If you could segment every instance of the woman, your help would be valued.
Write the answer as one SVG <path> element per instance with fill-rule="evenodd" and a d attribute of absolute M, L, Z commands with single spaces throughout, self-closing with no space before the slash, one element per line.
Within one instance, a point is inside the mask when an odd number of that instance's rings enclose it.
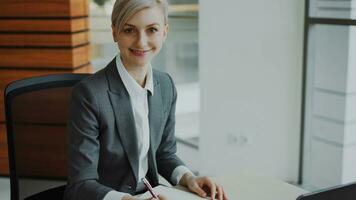
<path fill-rule="evenodd" d="M 152 69 L 150 62 L 159 52 L 167 36 L 168 29 L 167 16 L 167 0 L 116 0 L 112 14 L 112 32 L 114 40 L 117 44 L 120 52 L 106 67 L 89 78 L 79 83 L 73 90 L 68 126 L 69 138 L 69 178 L 65 196 L 68 199 L 76 199 L 133 200 L 138 198 L 131 196 L 145 191 L 145 187 L 141 180 L 145 177 L 150 181 L 153 186 L 158 185 L 158 173 L 166 179 L 173 185 L 179 184 L 203 197 L 217 195 L 219 200 L 227 199 L 222 188 L 207 177 L 196 177 L 176 155 L 176 142 L 174 134 L 175 118 L 175 109 L 177 94 L 171 77 L 167 74 Z M 161 200 L 166 198 L 160 196 Z"/>

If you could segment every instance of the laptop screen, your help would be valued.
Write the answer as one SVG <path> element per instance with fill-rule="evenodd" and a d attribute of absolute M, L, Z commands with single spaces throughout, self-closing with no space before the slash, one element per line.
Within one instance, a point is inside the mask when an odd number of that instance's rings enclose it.
<path fill-rule="evenodd" d="M 356 200 L 356 181 L 352 183 L 338 186 L 318 191 L 302 195 L 297 198 L 297 200 Z"/>

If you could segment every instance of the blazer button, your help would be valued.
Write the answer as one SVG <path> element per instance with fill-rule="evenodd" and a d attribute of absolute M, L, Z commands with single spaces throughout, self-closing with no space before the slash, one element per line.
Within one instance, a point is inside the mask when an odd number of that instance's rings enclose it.
<path fill-rule="evenodd" d="M 133 186 L 129 185 L 126 187 L 130 190 L 132 190 L 132 187 Z"/>

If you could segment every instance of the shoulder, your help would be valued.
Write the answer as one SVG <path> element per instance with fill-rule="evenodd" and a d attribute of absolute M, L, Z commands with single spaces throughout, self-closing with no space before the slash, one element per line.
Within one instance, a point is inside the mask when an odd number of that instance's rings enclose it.
<path fill-rule="evenodd" d="M 154 69 L 153 70 L 153 75 L 154 81 L 156 81 L 161 85 L 167 85 L 171 87 L 174 87 L 174 83 L 172 78 L 171 77 L 168 73 L 164 72 Z"/>
<path fill-rule="evenodd" d="M 168 99 L 169 103 L 170 102 L 174 101 L 177 97 L 177 93 L 176 88 L 174 82 L 172 78 L 168 73 L 159 71 L 157 70 L 153 70 L 154 80 L 158 82 L 159 86 L 158 88 L 160 88 L 162 97 L 164 99 Z"/>
<path fill-rule="evenodd" d="M 96 81 L 97 83 L 96 79 L 94 75 L 92 75 L 82 80 L 78 83 L 77 83 L 73 89 L 72 95 L 89 95 L 93 93 L 98 90 L 95 84 Z"/>
<path fill-rule="evenodd" d="M 84 91 L 90 92 L 91 93 L 98 94 L 104 91 L 106 92 L 108 87 L 107 81 L 106 70 L 107 72 L 107 67 L 106 67 L 80 81 L 74 88 L 73 91 L 79 92 Z"/>

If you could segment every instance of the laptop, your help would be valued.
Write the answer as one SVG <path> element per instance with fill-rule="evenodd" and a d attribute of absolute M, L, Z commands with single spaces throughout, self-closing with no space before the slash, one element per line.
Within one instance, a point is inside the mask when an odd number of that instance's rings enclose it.
<path fill-rule="evenodd" d="M 346 184 L 333 187 L 329 188 L 320 190 L 315 192 L 304 194 L 298 197 L 297 200 L 356 200 L 356 182 Z"/>

